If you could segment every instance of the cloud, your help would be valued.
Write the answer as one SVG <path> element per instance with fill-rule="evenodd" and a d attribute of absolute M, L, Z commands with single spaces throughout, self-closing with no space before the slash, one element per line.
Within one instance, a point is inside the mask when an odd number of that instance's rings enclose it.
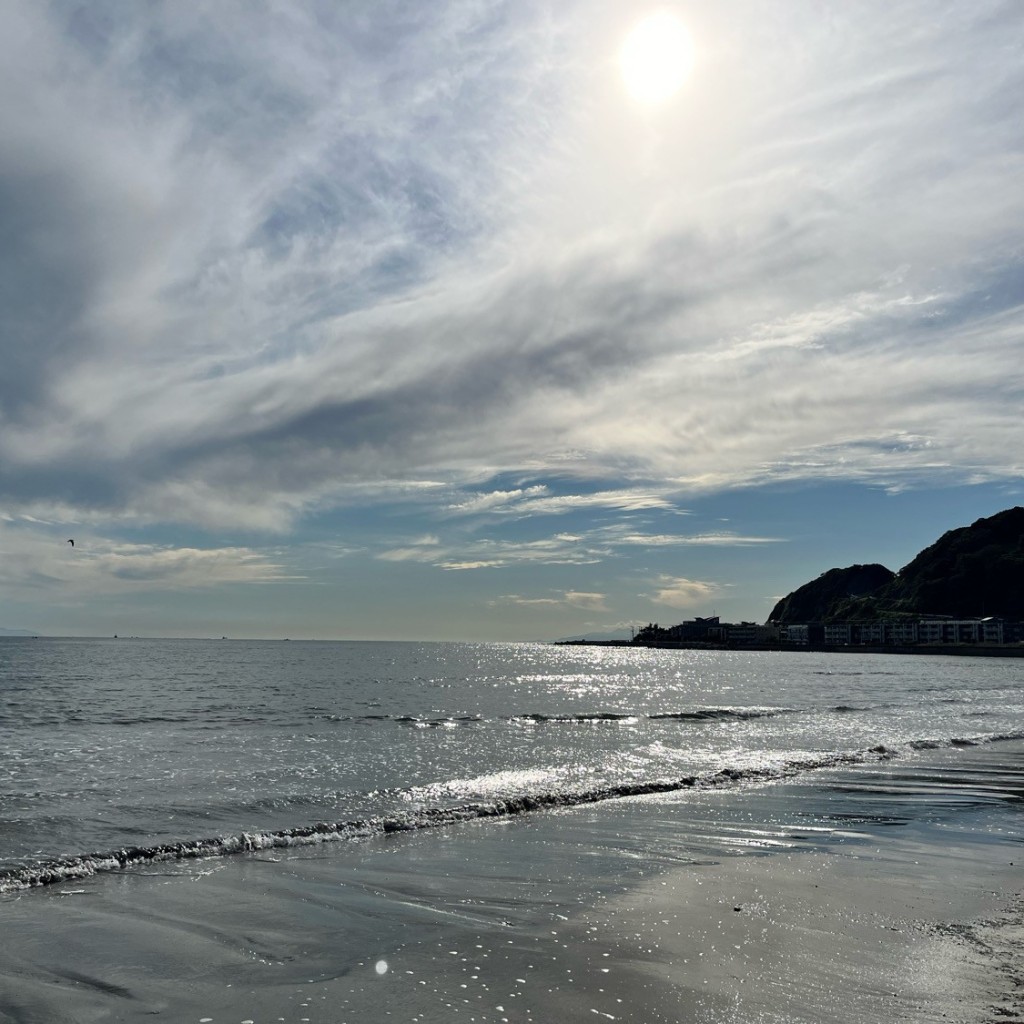
<path fill-rule="evenodd" d="M 443 541 L 434 535 L 421 541 L 381 551 L 377 556 L 380 560 L 396 562 L 420 562 L 451 570 L 498 568 L 522 564 L 571 565 L 595 564 L 622 556 L 621 549 L 637 548 L 700 547 L 744 547 L 784 542 L 782 538 L 747 536 L 726 532 L 686 535 L 635 532 L 628 523 L 601 526 L 572 533 L 560 533 L 534 540 L 507 540 L 475 537 L 465 538 L 452 537 Z M 669 514 L 676 514 L 669 504 Z"/>
<path fill-rule="evenodd" d="M 567 607 L 589 611 L 604 612 L 608 611 L 605 594 L 593 592 L 565 591 L 556 597 L 541 597 L 529 598 L 516 594 L 505 595 L 492 601 L 491 604 L 511 604 L 529 607 L 533 606 L 550 607 Z"/>
<path fill-rule="evenodd" d="M 379 553 L 376 557 L 382 560 L 396 562 L 410 561 L 431 562 L 442 556 L 439 538 L 433 535 L 425 535 L 411 541 L 407 546 L 387 549 Z"/>
<path fill-rule="evenodd" d="M 90 535 L 76 537 L 73 548 L 63 537 L 55 538 L 53 530 L 45 533 L 30 527 L 10 527 L 4 524 L 0 529 L 0 581 L 10 594 L 43 586 L 58 591 L 62 597 L 69 597 L 150 591 L 165 591 L 214 587 L 229 584 L 265 584 L 301 579 L 265 553 L 242 547 L 198 548 L 114 542 Z"/>
<path fill-rule="evenodd" d="M 518 488 L 511 490 L 498 490 L 486 493 L 475 494 L 449 506 L 449 511 L 456 514 L 472 514 L 493 511 L 507 511 L 510 506 L 518 506 L 523 499 L 548 494 L 548 488 L 543 485 L 536 485 L 526 488 Z"/>
<path fill-rule="evenodd" d="M 458 555 L 438 556 L 431 560 L 441 568 L 451 570 L 504 567 L 514 565 L 580 565 L 595 564 L 607 556 L 608 550 L 579 543 L 573 536 L 557 535 L 552 537 L 529 541 L 507 541 L 491 539 L 483 539 L 460 546 Z"/>
<path fill-rule="evenodd" d="M 676 609 L 688 609 L 699 607 L 722 592 L 721 585 L 712 582 L 693 580 L 682 577 L 662 575 L 654 582 L 657 588 L 653 594 L 647 595 L 649 600 L 656 604 L 667 606 Z"/>
<path fill-rule="evenodd" d="M 553 495 L 528 499 L 518 504 L 515 511 L 522 515 L 559 514 L 588 509 L 610 509 L 620 511 L 637 511 L 655 509 L 679 511 L 668 496 L 649 491 L 623 490 L 581 494 Z"/>
<path fill-rule="evenodd" d="M 744 536 L 726 532 L 686 535 L 652 534 L 629 533 L 609 539 L 610 543 L 632 546 L 655 547 L 698 546 L 727 547 L 740 547 L 783 542 L 784 538 L 770 537 Z"/>
<path fill-rule="evenodd" d="M 541 484 L 523 488 L 476 494 L 448 507 L 449 512 L 459 515 L 490 513 L 523 517 L 539 515 L 561 515 L 584 510 L 638 511 L 655 509 L 676 511 L 685 515 L 683 510 L 676 509 L 671 496 L 651 489 L 641 490 L 630 488 L 618 490 L 606 490 L 582 494 L 550 494 L 550 486 Z"/>
<path fill-rule="evenodd" d="M 415 546 L 388 549 L 378 554 L 378 558 L 385 561 L 399 562 L 410 561 L 432 561 L 434 556 L 431 551 Z"/>
<path fill-rule="evenodd" d="M 606 603 L 606 594 L 591 592 L 568 591 L 564 594 L 566 603 L 572 606 L 590 611 L 598 611 L 603 612 L 608 611 Z"/>
<path fill-rule="evenodd" d="M 375 556 L 380 560 L 394 562 L 419 562 L 433 565 L 446 570 L 465 570 L 487 568 L 500 568 L 516 565 L 584 565 L 599 562 L 611 553 L 609 546 L 576 534 L 561 533 L 550 536 L 531 540 L 509 540 L 494 538 L 454 538 L 444 541 L 433 535 L 399 547 L 384 549 Z"/>
<path fill-rule="evenodd" d="M 264 556 L 243 548 L 200 549 L 192 548 L 153 549 L 147 546 L 119 547 L 113 550 L 96 555 L 89 570 L 93 576 L 107 573 L 116 579 L 175 588 L 205 587 L 227 583 L 271 582 L 286 579 L 281 566 L 269 563 Z"/>
<path fill-rule="evenodd" d="M 690 496 L 781 481 L 835 479 L 892 487 L 1021 476 L 1023 391 L 1015 375 L 1024 313 L 1021 89 L 1023 25 L 1012 2 L 945 8 L 867 2 L 828 12 L 800 0 L 787 6 L 703 6 L 689 13 L 703 54 L 680 100 L 663 114 L 638 120 L 606 62 L 628 23 L 619 3 L 398 5 L 368 15 L 312 3 L 255 11 L 228 4 L 201 10 L 160 3 L 129 7 L 8 4 L 0 15 L 0 217 L 9 232 L 0 261 L 5 328 L 0 344 L 0 499 L 11 514 L 51 506 L 93 523 L 182 523 L 208 530 L 290 531 L 325 510 L 376 501 L 424 506 L 440 515 L 525 517 L 679 509 Z M 502 547 L 450 554 L 447 568 L 510 564 L 517 555 Z"/>
<path fill-rule="evenodd" d="M 488 560 L 451 560 L 436 563 L 441 568 L 447 570 L 453 570 L 457 571 L 493 568 L 501 568 L 508 565 L 509 561 L 502 558 Z"/>

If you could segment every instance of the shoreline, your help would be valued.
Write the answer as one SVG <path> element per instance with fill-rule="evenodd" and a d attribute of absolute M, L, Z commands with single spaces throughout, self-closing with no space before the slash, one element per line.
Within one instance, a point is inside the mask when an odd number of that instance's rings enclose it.
<path fill-rule="evenodd" d="M 566 641 L 549 641 L 554 646 L 613 647 L 637 649 L 668 649 L 734 652 L 769 652 L 878 654 L 1018 658 L 1024 658 L 1024 644 L 1004 645 L 964 644 L 932 645 L 836 645 L 814 644 L 757 644 L 735 645 L 679 641 L 570 640 Z"/>
<path fill-rule="evenodd" d="M 853 1024 L 891 1019 L 906 1024 L 978 1024 L 1014 1018 L 1024 984 L 1024 909 L 1017 810 L 1007 802 L 1024 771 L 1024 742 L 1001 751 L 952 752 L 798 781 L 726 791 L 642 797 L 424 833 L 376 837 L 349 849 L 309 848 L 171 865 L 123 876 L 91 879 L 1 900 L 6 940 L 0 952 L 0 1020 L 142 1021 L 157 1013 L 181 1020 L 346 1024 L 390 1018 L 426 1023 L 456 1020 L 517 1024 L 557 1019 L 710 1024 Z M 950 776 L 939 800 L 933 789 L 944 772 Z"/>
<path fill-rule="evenodd" d="M 572 942 L 584 942 L 595 931 L 633 937 L 627 956 L 618 937 L 589 961 L 593 964 L 616 957 L 621 987 L 633 993 L 634 1006 L 620 1019 L 655 1020 L 809 1022 L 839 1024 L 867 1021 L 933 1022 L 1015 1020 L 1024 979 L 1024 899 L 1000 894 L 1019 880 L 1006 861 L 973 866 L 972 891 L 949 897 L 943 884 L 900 869 L 880 876 L 878 861 L 802 850 L 792 854 L 728 858 L 697 871 L 679 869 L 645 883 L 606 906 L 585 911 L 574 925 Z M 563 1011 L 571 1017 L 574 1003 L 567 1000 Z"/>

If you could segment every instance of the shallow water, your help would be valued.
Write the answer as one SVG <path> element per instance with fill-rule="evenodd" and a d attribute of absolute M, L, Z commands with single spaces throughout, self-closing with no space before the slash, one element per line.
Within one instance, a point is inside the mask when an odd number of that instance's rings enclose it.
<path fill-rule="evenodd" d="M 704 652 L 515 644 L 463 644 L 7 639 L 0 641 L 0 888 L 9 891 L 168 858 L 361 839 L 384 831 L 442 827 L 476 816 L 506 816 L 646 792 L 684 795 L 833 771 L 851 780 L 896 758 L 911 764 L 938 750 L 966 751 L 1024 736 L 1024 669 L 1021 661 L 845 654 Z"/>
<path fill-rule="evenodd" d="M 848 654 L 747 654 L 506 645 L 0 640 L 0 855 L 3 865 L 0 1020 L 20 1023 L 167 1020 L 200 1022 L 537 1021 L 556 1019 L 727 1022 L 968 1022 L 1008 1018 L 1021 964 L 1007 907 L 1023 876 L 1024 722 L 1022 662 Z"/>
<path fill-rule="evenodd" d="M 1014 974 L 963 943 L 977 917 L 992 920 L 1002 898 L 1020 887 L 1024 741 L 1008 741 L 728 788 L 660 794 L 398 834 L 369 836 L 355 842 L 257 851 L 246 855 L 160 863 L 0 897 L 5 942 L 0 947 L 0 1021 L 139 1021 L 161 1015 L 176 1021 L 351 1024 L 392 1020 L 514 1022 L 591 1019 L 642 1022 L 835 1022 L 897 1020 L 911 1024 L 1008 1019 Z"/>

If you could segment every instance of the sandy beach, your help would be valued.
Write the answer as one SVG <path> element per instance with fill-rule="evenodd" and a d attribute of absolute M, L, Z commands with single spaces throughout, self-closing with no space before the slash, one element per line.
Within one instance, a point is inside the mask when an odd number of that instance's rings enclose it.
<path fill-rule="evenodd" d="M 826 777 L 735 791 L 636 799 L 350 844 L 175 864 L 8 896 L 2 907 L 5 940 L 0 958 L 0 1020 L 14 1022 L 174 1020 L 222 1024 L 226 1022 L 525 1021 L 577 1020 L 739 1022 L 1019 1022 L 1024 982 L 1020 805 L 1012 800 L 1024 766 L 1024 743 L 971 754 L 971 777 L 1000 780 L 987 792 L 966 786 L 927 798 L 918 791 L 943 765 L 877 767 L 854 781 L 840 798 Z"/>

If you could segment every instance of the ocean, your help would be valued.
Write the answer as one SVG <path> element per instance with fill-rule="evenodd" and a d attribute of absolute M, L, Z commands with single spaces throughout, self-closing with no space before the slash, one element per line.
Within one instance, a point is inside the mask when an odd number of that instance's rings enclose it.
<path fill-rule="evenodd" d="M 9 638 L 0 640 L 0 906 L 8 941 L 0 965 L 0 1020 L 135 1020 L 159 1011 L 176 1020 L 444 1019 L 543 1020 L 545 1012 L 600 1014 L 610 1019 L 677 1019 L 712 1020 L 873 1019 L 827 1015 L 812 1001 L 802 1010 L 748 964 L 742 1001 L 733 974 L 655 955 L 638 989 L 635 952 L 626 957 L 608 935 L 637 908 L 595 925 L 608 899 L 634 901 L 657 876 L 663 886 L 698 885 L 702 872 L 756 871 L 784 891 L 795 870 L 843 870 L 844 885 L 870 862 L 862 881 L 869 891 L 892 881 L 886 907 L 929 893 L 943 905 L 898 917 L 936 938 L 942 928 L 973 927 L 981 897 L 1010 899 L 1024 838 L 1024 661 L 813 652 L 726 652 L 516 644 Z M 591 981 L 570 992 L 565 977 L 526 1013 L 512 997 L 539 968 L 520 961 L 551 926 L 575 934 L 569 971 L 592 970 Z M 500 937 L 516 954 L 503 975 L 513 991 L 496 1002 L 480 991 L 482 970 L 448 977 L 470 947 L 497 951 Z M 430 985 L 395 990 L 398 949 L 423 971 Z M 627 963 L 634 972 L 618 1003 L 603 1003 L 606 975 Z M 948 1019 L 951 998 L 936 996 L 929 1010 L 884 1019 Z M 738 928 L 757 900 L 726 895 Z M 691 895 L 688 935 L 708 924 Z M 826 971 L 822 992 L 841 984 Z M 985 919 L 1010 910 L 993 902 Z M 957 900 L 946 893 L 955 870 Z M 793 889 L 806 902 L 810 882 Z"/>

